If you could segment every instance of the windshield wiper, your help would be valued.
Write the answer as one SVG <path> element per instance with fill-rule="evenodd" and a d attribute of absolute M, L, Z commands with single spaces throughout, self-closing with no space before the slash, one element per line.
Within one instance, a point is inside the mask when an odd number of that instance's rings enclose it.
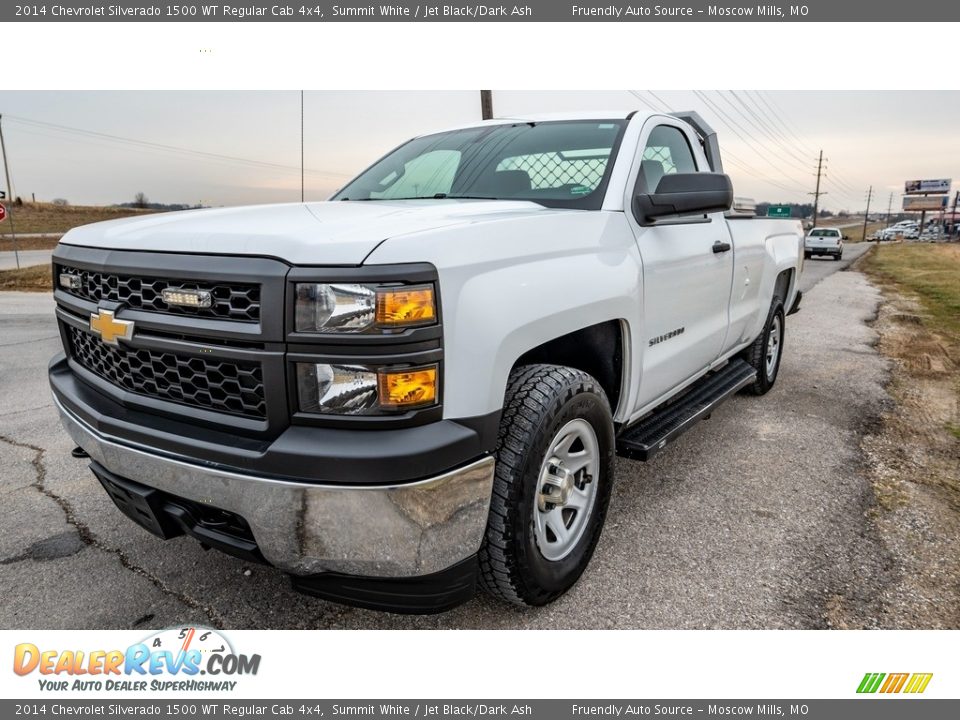
<path fill-rule="evenodd" d="M 438 193 L 428 196 L 418 196 L 387 198 L 374 198 L 370 197 L 362 198 L 352 198 L 346 197 L 340 198 L 340 201 L 398 201 L 428 199 L 471 199 L 498 200 L 502 198 L 488 196 L 460 195 L 452 195 L 445 193 Z"/>
<path fill-rule="evenodd" d="M 453 195 L 445 193 L 438 193 L 433 196 L 433 199 L 475 199 L 496 200 L 501 199 L 496 197 L 488 196 L 466 195 Z"/>

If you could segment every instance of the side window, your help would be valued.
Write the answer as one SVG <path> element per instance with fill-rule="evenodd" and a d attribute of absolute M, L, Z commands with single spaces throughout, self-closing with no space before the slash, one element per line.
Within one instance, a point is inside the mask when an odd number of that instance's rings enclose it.
<path fill-rule="evenodd" d="M 378 183 L 383 190 L 369 192 L 371 198 L 387 200 L 391 199 L 429 197 L 442 193 L 449 193 L 461 156 L 460 151 L 446 150 L 434 150 L 418 156 L 405 164 L 402 169 L 394 169 Z"/>
<path fill-rule="evenodd" d="M 684 133 L 674 126 L 661 125 L 654 128 L 649 137 L 643 152 L 637 186 L 648 192 L 654 192 L 663 175 L 677 173 L 691 173 L 697 171 L 692 151 Z"/>

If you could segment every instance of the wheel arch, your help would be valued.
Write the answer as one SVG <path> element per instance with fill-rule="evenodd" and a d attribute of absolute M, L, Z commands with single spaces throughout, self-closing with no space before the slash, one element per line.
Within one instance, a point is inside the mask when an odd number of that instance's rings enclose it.
<path fill-rule="evenodd" d="M 625 369 L 628 365 L 627 327 L 624 320 L 609 320 L 579 329 L 544 342 L 524 352 L 515 362 L 513 367 L 541 363 L 571 367 L 583 371 L 597 379 L 606 394 L 615 418 L 627 392 L 627 376 Z"/>

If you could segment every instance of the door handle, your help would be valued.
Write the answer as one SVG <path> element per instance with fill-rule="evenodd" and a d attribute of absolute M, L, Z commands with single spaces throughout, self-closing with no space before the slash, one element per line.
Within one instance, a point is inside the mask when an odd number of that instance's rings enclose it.
<path fill-rule="evenodd" d="M 712 245 L 712 250 L 714 254 L 730 251 L 732 246 L 727 242 L 717 241 Z"/>

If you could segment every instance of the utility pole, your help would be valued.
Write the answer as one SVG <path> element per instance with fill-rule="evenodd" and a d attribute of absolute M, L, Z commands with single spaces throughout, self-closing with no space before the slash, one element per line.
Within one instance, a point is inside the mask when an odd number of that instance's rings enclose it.
<path fill-rule="evenodd" d="M 872 199 L 872 184 L 868 190 L 866 210 L 865 211 L 863 228 L 862 239 L 864 242 L 866 239 L 866 231 L 870 208 L 870 203 Z"/>
<path fill-rule="evenodd" d="M 888 202 L 888 206 L 886 214 L 885 225 L 889 228 L 890 221 L 890 217 L 892 209 L 892 204 L 894 193 L 891 191 Z"/>
<path fill-rule="evenodd" d="M 16 238 L 12 206 L 15 204 L 10 179 L 9 166 L 7 158 L 2 128 L 2 114 L 0 114 L 0 153 L 4 165 L 7 193 L 10 203 L 10 208 L 8 208 L 8 221 L 10 222 L 11 230 L 12 243 L 15 255 L 16 267 L 20 269 L 20 261 Z"/>
<path fill-rule="evenodd" d="M 816 188 L 814 193 L 808 193 L 814 195 L 813 222 L 814 228 L 817 224 L 819 204 L 819 200 L 821 196 L 828 193 L 820 191 L 821 179 L 823 168 L 823 152 L 821 148 L 819 154 L 816 181 Z"/>
<path fill-rule="evenodd" d="M 304 163 L 304 91 L 301 89 L 300 96 L 300 126 L 301 164 L 301 203 L 303 203 L 305 199 Z"/>
<path fill-rule="evenodd" d="M 492 91 L 490 90 L 480 90 L 482 119 L 487 120 L 494 118 L 493 112 Z"/>

